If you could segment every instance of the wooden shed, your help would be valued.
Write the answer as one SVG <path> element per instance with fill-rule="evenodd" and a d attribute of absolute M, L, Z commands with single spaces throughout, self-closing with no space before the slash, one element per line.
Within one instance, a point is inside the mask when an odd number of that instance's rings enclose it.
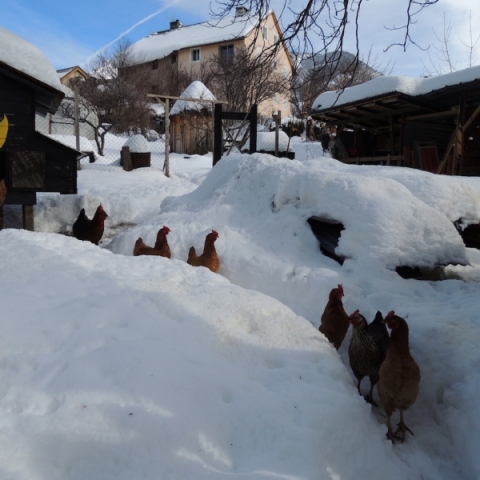
<path fill-rule="evenodd" d="M 5 179 L 8 193 L 4 204 L 22 204 L 24 212 L 24 228 L 33 229 L 33 206 L 36 202 L 36 192 L 57 192 L 65 194 L 77 194 L 77 158 L 82 154 L 35 131 L 35 117 L 36 113 L 44 116 L 55 112 L 64 95 L 56 72 L 46 57 L 35 47 L 19 37 L 4 29 L 0 29 L 0 41 L 2 48 L 0 55 L 0 179 Z"/>
<path fill-rule="evenodd" d="M 212 103 L 215 102 L 215 98 L 208 88 L 199 81 L 195 81 L 186 89 L 175 103 L 170 112 L 170 146 L 171 152 L 189 154 L 198 154 L 202 155 L 213 150 L 213 124 Z M 198 99 L 198 101 L 182 100 L 182 98 Z"/>
<path fill-rule="evenodd" d="M 327 92 L 319 96 L 313 104 L 312 117 L 335 129 L 338 138 L 337 147 L 344 147 L 332 156 L 346 163 L 399 165 L 422 169 L 430 172 L 457 175 L 480 175 L 480 66 L 436 77 L 412 79 L 404 77 L 379 77 L 364 84 L 349 88 L 342 92 Z"/>

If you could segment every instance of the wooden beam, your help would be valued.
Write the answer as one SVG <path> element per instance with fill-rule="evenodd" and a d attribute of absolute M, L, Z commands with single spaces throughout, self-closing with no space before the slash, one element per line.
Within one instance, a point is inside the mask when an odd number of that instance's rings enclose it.
<path fill-rule="evenodd" d="M 432 120 L 444 118 L 453 117 L 457 115 L 458 113 L 457 109 L 453 109 L 455 110 L 441 111 L 443 112 L 437 112 L 425 114 L 414 116 L 410 116 L 405 119 L 408 121 L 415 121 Z"/>
<path fill-rule="evenodd" d="M 454 144 L 456 137 L 456 131 L 454 131 L 451 136 L 449 143 L 441 161 L 437 169 L 437 174 L 441 174 L 444 168 L 447 161 L 449 155 L 454 145 Z"/>
<path fill-rule="evenodd" d="M 462 130 L 464 133 L 468 129 L 479 114 L 480 112 L 480 104 L 466 122 L 464 126 L 463 125 Z"/>
<path fill-rule="evenodd" d="M 200 98 L 180 97 L 166 95 L 156 94 L 147 94 L 147 98 L 148 97 L 154 98 L 161 103 L 164 103 L 163 99 L 176 100 L 181 100 L 197 102 L 205 103 L 218 104 L 228 104 L 228 102 L 226 101 L 213 100 Z"/>
<path fill-rule="evenodd" d="M 169 117 L 170 109 L 170 99 L 166 98 L 164 103 L 165 107 L 165 154 L 164 165 L 163 169 L 166 177 L 170 177 L 169 168 L 169 164 L 170 142 L 170 121 Z"/>

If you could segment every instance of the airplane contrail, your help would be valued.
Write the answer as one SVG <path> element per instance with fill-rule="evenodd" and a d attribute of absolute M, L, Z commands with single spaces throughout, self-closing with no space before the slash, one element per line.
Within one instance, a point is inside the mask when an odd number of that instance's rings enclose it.
<path fill-rule="evenodd" d="M 85 60 L 84 65 L 86 65 L 92 60 L 100 53 L 105 50 L 135 29 L 135 28 L 149 20 L 154 17 L 162 13 L 176 4 L 180 3 L 180 0 L 173 0 L 165 5 L 164 7 L 153 13 L 144 18 L 136 23 L 128 29 L 122 33 L 116 38 L 106 45 L 99 49 L 95 52 L 89 57 Z"/>

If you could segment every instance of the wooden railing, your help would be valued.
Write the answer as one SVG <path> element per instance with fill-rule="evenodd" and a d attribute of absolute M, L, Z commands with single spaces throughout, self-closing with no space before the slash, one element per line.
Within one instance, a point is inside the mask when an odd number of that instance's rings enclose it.
<path fill-rule="evenodd" d="M 353 157 L 342 159 L 342 162 L 350 164 L 355 164 L 374 163 L 385 162 L 387 166 L 394 162 L 398 165 L 402 165 L 404 161 L 404 155 L 387 155 L 385 156 L 363 157 Z"/>

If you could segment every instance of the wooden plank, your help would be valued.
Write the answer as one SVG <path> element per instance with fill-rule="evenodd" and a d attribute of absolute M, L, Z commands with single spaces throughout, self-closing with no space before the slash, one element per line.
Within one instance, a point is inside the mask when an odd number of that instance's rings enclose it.
<path fill-rule="evenodd" d="M 462 132 L 466 132 L 476 118 L 480 113 L 480 105 L 479 105 L 462 128 Z"/>
<path fill-rule="evenodd" d="M 437 169 L 437 174 L 441 174 L 443 170 L 445 167 L 446 162 L 454 144 L 456 136 L 456 132 L 454 131 L 451 136 L 449 143 L 440 163 Z"/>
<path fill-rule="evenodd" d="M 25 230 L 34 231 L 34 210 L 33 205 L 27 205 L 23 204 L 22 207 L 23 227 Z"/>
<path fill-rule="evenodd" d="M 389 161 L 392 162 L 403 162 L 404 158 L 404 155 L 385 155 L 387 156 L 367 157 L 357 157 L 347 158 L 342 160 L 343 163 L 358 163 L 356 164 L 362 163 L 385 162 Z"/>
<path fill-rule="evenodd" d="M 147 94 L 147 97 L 151 97 L 157 99 L 159 102 L 164 103 L 163 100 L 167 99 L 172 100 L 181 100 L 199 102 L 203 103 L 220 104 L 228 104 L 228 102 L 227 101 L 215 100 L 211 100 L 200 98 L 181 97 L 158 94 Z"/>
<path fill-rule="evenodd" d="M 458 113 L 457 109 L 452 109 L 454 110 L 449 110 L 440 112 L 436 112 L 425 114 L 413 116 L 410 116 L 405 119 L 408 121 L 418 121 L 438 119 L 453 117 L 457 115 Z"/>

